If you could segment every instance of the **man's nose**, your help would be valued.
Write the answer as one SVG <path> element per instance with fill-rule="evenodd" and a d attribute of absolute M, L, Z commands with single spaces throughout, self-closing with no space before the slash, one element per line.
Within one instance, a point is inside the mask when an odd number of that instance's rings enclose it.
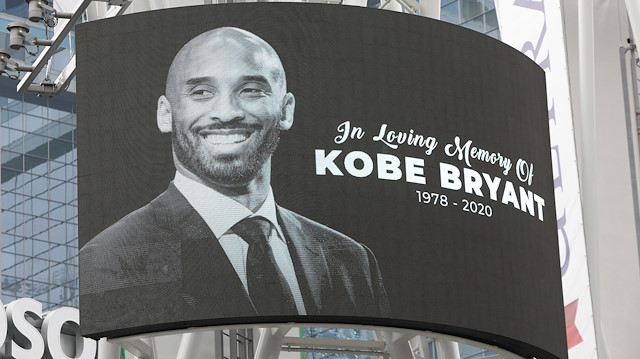
<path fill-rule="evenodd" d="M 220 96 L 217 101 L 215 101 L 211 110 L 211 117 L 218 120 L 222 122 L 228 122 L 242 120 L 244 117 L 244 112 L 240 103 L 239 99 L 232 95 L 226 96 Z"/>

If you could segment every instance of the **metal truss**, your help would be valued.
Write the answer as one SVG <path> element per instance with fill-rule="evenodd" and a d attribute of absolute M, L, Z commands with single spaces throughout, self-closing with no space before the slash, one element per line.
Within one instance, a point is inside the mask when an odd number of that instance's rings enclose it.
<path fill-rule="evenodd" d="M 126 359 L 181 359 L 202 358 L 221 359 L 225 358 L 242 359 L 272 359 L 296 357 L 295 353 L 320 353 L 338 356 L 350 354 L 391 359 L 466 359 L 460 355 L 458 343 L 462 343 L 487 350 L 496 354 L 483 358 L 492 359 L 522 359 L 521 357 L 500 348 L 465 339 L 432 332 L 379 327 L 352 326 L 347 328 L 365 329 L 373 332 L 374 340 L 352 340 L 328 338 L 303 338 L 299 336 L 301 327 L 290 324 L 274 324 L 270 326 L 249 329 L 238 327 L 211 327 L 141 335 L 107 340 L 103 339 L 99 342 L 97 359 L 110 359 L 119 358 L 124 350 Z M 305 324 L 305 327 L 324 328 L 336 327 L 334 324 Z"/>
<path fill-rule="evenodd" d="M 51 82 L 46 80 L 38 84 L 33 83 L 47 65 L 48 66 L 50 60 L 66 37 L 85 12 L 93 0 L 79 0 L 75 4 L 68 17 L 55 20 L 54 34 L 52 38 L 46 40 L 49 44 L 38 56 L 32 65 L 22 65 L 20 70 L 26 72 L 26 75 L 21 78 L 17 86 L 17 92 L 34 92 L 41 96 L 51 97 L 60 94 L 66 90 L 75 75 L 76 63 L 74 54 L 69 62 L 62 71 L 55 81 Z M 110 6 L 109 10 L 101 14 L 101 16 L 96 18 L 107 18 L 120 15 L 125 11 L 132 0 L 112 0 L 108 2 Z"/>
<path fill-rule="evenodd" d="M 49 73 L 47 68 L 51 63 L 51 59 L 65 38 L 80 19 L 88 21 L 117 16 L 123 14 L 134 1 L 134 12 L 153 10 L 162 8 L 184 6 L 188 5 L 245 2 L 247 0 L 134 0 L 91 0 L 63 1 L 64 4 L 75 4 L 69 9 L 61 9 L 54 4 L 54 8 L 49 7 L 47 0 L 28 0 L 37 3 L 45 10 L 53 12 L 44 14 L 45 26 L 54 28 L 52 39 L 38 39 L 45 47 L 32 64 L 14 64 L 8 52 L 0 51 L 0 63 L 14 65 L 14 70 L 27 73 L 19 81 L 16 91 L 36 93 L 40 96 L 50 97 L 62 94 L 69 86 L 75 75 L 76 65 L 75 54 L 56 79 L 52 82 L 45 73 L 43 82 L 35 83 L 42 72 Z M 423 0 L 419 2 L 415 0 L 382 0 L 380 9 L 404 12 L 439 19 L 440 13 L 440 0 Z M 366 7 L 366 0 L 290 0 L 293 1 L 327 3 L 359 6 Z M 19 75 L 5 74 L 13 79 L 18 79 Z M 282 0 L 270 0 L 276 2 Z"/>

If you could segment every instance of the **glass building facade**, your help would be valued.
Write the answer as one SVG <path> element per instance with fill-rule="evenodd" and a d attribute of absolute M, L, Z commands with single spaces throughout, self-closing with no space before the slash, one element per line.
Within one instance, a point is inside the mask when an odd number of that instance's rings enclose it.
<path fill-rule="evenodd" d="M 15 92 L 17 82 L 0 75 L 1 155 L 1 238 L 2 252 L 0 261 L 2 300 L 5 304 L 22 297 L 34 298 L 42 303 L 45 311 L 62 306 L 78 307 L 78 237 L 76 123 L 74 85 L 63 95 L 48 99 Z M 493 0 L 441 0 L 441 18 L 445 21 L 463 26 L 500 39 L 496 14 Z M 5 26 L 12 21 L 26 22 L 28 8 L 25 0 L 0 0 L 0 47 L 9 49 L 9 37 Z M 372 340 L 373 334 L 367 330 L 306 328 L 301 332 L 301 336 L 349 339 Z M 44 76 L 55 79 L 73 54 L 74 42 L 72 33 L 53 57 L 49 71 L 35 82 L 41 82 Z M 481 349 L 460 345 L 461 358 L 483 358 L 494 354 Z M 370 358 L 366 356 L 304 353 L 304 358 Z M 12 58 L 32 63 L 36 58 L 23 49 L 12 52 Z M 47 38 L 45 27 L 30 22 L 31 33 L 39 38 Z M 368 7 L 380 7 L 380 0 L 368 0 Z M 434 350 L 431 358 L 438 358 Z M 30 48 L 31 53 L 39 49 Z"/>
<path fill-rule="evenodd" d="M 77 242 L 76 135 L 75 97 L 71 91 L 62 96 L 50 99 L 15 92 L 17 83 L 3 75 L 0 79 L 1 154 L 2 164 L 1 171 L 1 236 L 2 252 L 0 262 L 2 270 L 1 286 L 3 303 L 8 303 L 18 298 L 25 297 L 33 298 L 41 302 L 45 311 L 62 306 L 78 306 Z M 0 47 L 9 49 L 9 37 L 5 25 L 15 21 L 25 22 L 27 14 L 27 2 L 6 0 L 0 3 Z M 65 42 L 53 58 L 47 75 L 53 81 L 70 59 L 73 40 L 73 33 Z M 42 49 L 31 47 L 12 52 L 12 59 L 33 63 L 36 57 L 28 52 L 35 53 Z M 30 33 L 39 38 L 46 38 L 45 27 L 29 22 Z"/>

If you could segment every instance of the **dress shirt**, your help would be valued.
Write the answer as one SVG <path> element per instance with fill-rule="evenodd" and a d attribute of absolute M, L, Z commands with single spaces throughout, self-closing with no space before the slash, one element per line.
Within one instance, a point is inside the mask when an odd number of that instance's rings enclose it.
<path fill-rule="evenodd" d="M 291 257 L 282 230 L 278 224 L 274 196 L 271 188 L 262 206 L 254 213 L 236 201 L 216 191 L 205 185 L 184 176 L 177 171 L 173 183 L 191 205 L 201 216 L 218 240 L 248 293 L 246 270 L 246 264 L 248 248 L 248 244 L 231 230 L 234 225 L 243 219 L 250 217 L 263 217 L 271 223 L 271 230 L 268 239 L 277 264 L 291 289 L 299 315 L 306 315 L 301 293 Z"/>

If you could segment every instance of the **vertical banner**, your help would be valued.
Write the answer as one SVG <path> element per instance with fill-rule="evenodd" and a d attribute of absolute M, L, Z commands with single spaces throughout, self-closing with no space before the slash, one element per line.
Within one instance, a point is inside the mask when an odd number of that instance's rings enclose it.
<path fill-rule="evenodd" d="M 559 0 L 532 1 L 528 0 L 516 0 L 512 2 L 496 2 L 497 12 L 502 40 L 531 58 L 546 72 L 549 119 L 558 230 L 567 340 L 570 359 L 597 358 L 594 324 L 587 264 L 575 146 L 563 28 L 562 15 Z"/>

